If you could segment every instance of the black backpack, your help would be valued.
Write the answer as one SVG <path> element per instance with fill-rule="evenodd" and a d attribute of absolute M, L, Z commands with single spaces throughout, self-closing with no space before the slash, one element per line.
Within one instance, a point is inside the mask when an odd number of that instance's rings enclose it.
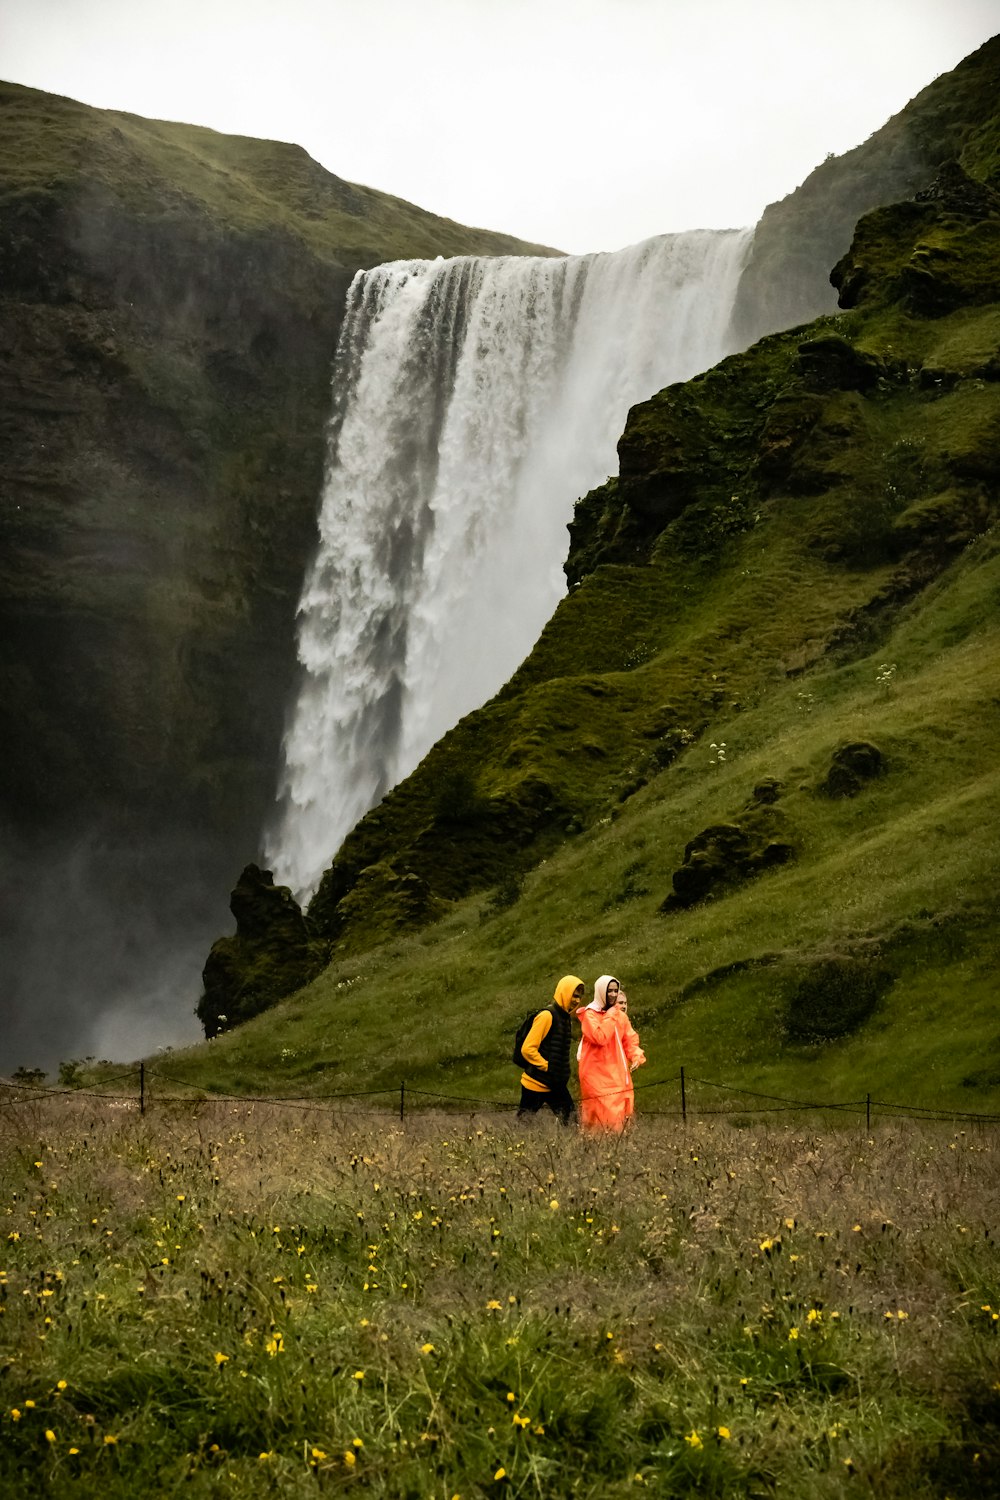
<path fill-rule="evenodd" d="M 536 1008 L 529 1012 L 519 1026 L 516 1032 L 512 1052 L 512 1062 L 523 1069 L 529 1065 L 522 1054 L 521 1048 L 534 1022 L 541 1010 Z M 553 1006 L 540 1008 L 552 1011 Z"/>

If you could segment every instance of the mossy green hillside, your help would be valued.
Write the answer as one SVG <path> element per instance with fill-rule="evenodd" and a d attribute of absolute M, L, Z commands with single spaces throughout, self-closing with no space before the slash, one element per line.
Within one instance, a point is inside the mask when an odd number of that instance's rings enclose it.
<path fill-rule="evenodd" d="M 293 1000 L 178 1062 L 184 1077 L 218 1088 L 263 1086 L 279 1044 L 294 1051 L 287 1083 L 303 1090 L 412 1087 L 487 1099 L 510 1093 L 509 1037 L 528 1002 L 545 1001 L 561 972 L 621 974 L 649 1057 L 640 1103 L 675 1105 L 678 1067 L 699 1078 L 799 1099 L 995 1109 L 1000 1101 L 1000 1037 L 995 1000 L 998 802 L 1000 549 L 995 523 L 1000 475 L 1000 384 L 994 376 L 999 307 L 977 300 L 942 314 L 875 294 L 841 316 L 778 336 L 635 409 L 621 443 L 622 474 L 578 509 L 568 570 L 577 581 L 520 671 L 489 705 L 462 721 L 348 838 L 309 910 L 335 949 L 333 966 Z M 789 858 L 751 877 L 734 865 L 700 902 L 662 909 L 693 840 L 713 828 L 736 829 L 756 848 L 785 845 Z M 846 782 L 830 772 L 856 746 L 877 774 Z M 934 231 L 959 248 L 970 227 L 939 205 Z M 395 904 L 401 881 L 425 894 L 423 915 Z M 993 234 L 1000 265 L 1000 217 L 978 227 Z"/>

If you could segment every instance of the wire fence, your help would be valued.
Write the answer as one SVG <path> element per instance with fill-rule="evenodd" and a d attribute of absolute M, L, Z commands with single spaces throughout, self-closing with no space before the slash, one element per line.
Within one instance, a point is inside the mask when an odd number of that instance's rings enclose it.
<path fill-rule="evenodd" d="M 511 1096 L 502 1099 L 429 1090 L 405 1082 L 369 1089 L 338 1090 L 296 1095 L 221 1092 L 198 1081 L 140 1063 L 88 1087 L 50 1087 L 38 1082 L 0 1080 L 0 1109 L 16 1107 L 32 1100 L 89 1099 L 144 1113 L 151 1107 L 161 1106 L 197 1108 L 207 1103 L 257 1104 L 309 1111 L 327 1110 L 338 1101 L 381 1101 L 376 1112 L 400 1117 L 444 1109 L 452 1113 L 507 1112 L 518 1110 L 519 1098 Z M 990 1125 L 1000 1123 L 1000 1114 L 877 1099 L 870 1092 L 851 1100 L 816 1100 L 762 1093 L 738 1084 L 696 1077 L 680 1067 L 677 1073 L 633 1085 L 639 1114 L 682 1121 L 711 1117 L 746 1118 L 801 1113 L 826 1113 L 864 1119 L 867 1128 L 880 1119 L 905 1119 Z M 128 1081 L 129 1091 L 112 1091 L 112 1086 Z M 587 1094 L 580 1101 L 608 1096 Z M 188 1092 L 165 1092 L 163 1086 Z M 620 1098 L 622 1089 L 607 1092 Z"/>

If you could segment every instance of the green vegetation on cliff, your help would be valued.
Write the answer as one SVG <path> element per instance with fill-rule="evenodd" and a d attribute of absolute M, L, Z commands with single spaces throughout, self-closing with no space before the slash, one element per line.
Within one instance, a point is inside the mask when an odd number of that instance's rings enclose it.
<path fill-rule="evenodd" d="M 280 1037 L 302 1061 L 290 1067 L 303 1089 L 414 1085 L 491 1096 L 513 1088 L 506 1041 L 528 998 L 544 1002 L 560 972 L 618 972 L 631 994 L 653 1081 L 672 1079 L 680 1063 L 701 1076 L 806 1098 L 880 1098 L 971 1108 L 1000 1103 L 1000 1045 L 995 1000 L 1000 701 L 996 696 L 1000 546 L 995 525 L 1000 483 L 1000 199 L 953 167 L 922 199 L 867 216 L 834 276 L 849 310 L 778 336 L 633 409 L 620 444 L 620 475 L 579 504 L 567 570 L 574 585 L 521 669 L 489 705 L 464 719 L 348 838 L 309 908 L 314 929 L 333 944 L 334 964 L 299 996 L 184 1063 L 190 1077 L 259 1085 Z"/>

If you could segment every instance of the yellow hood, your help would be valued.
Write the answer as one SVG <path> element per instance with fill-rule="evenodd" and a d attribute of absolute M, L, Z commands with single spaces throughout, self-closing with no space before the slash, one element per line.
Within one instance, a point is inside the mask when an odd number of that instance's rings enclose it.
<path fill-rule="evenodd" d="M 560 979 L 555 989 L 554 1000 L 563 1010 L 568 1010 L 575 990 L 584 983 L 581 979 L 574 975 L 567 975 Z"/>

